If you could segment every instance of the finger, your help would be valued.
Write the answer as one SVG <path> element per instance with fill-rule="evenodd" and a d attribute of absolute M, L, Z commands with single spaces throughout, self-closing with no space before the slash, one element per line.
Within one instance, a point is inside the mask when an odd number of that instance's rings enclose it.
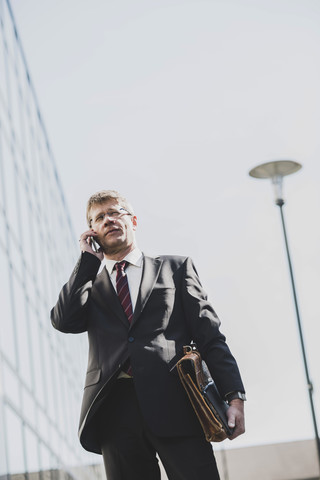
<path fill-rule="evenodd" d="M 97 234 L 93 230 L 89 230 L 81 234 L 79 238 L 79 242 L 83 242 L 83 241 L 87 242 L 87 239 L 92 236 L 96 236 Z"/>
<path fill-rule="evenodd" d="M 236 424 L 236 417 L 235 412 L 234 412 L 232 407 L 231 406 L 228 410 L 227 414 L 228 418 L 228 425 L 230 428 L 234 428 Z"/>
<path fill-rule="evenodd" d="M 245 432 L 245 428 L 243 419 L 239 418 L 237 418 L 235 424 L 236 422 L 236 426 L 230 428 L 234 428 L 232 435 L 228 438 L 231 440 L 232 440 L 243 434 Z M 230 427 L 230 423 L 228 421 L 228 423 Z"/>
<path fill-rule="evenodd" d="M 87 251 L 91 253 L 93 250 L 91 244 L 92 231 L 86 231 L 80 236 L 79 241 L 79 245 L 82 252 Z"/>
<path fill-rule="evenodd" d="M 236 423 L 235 420 L 235 415 L 231 414 L 228 420 L 228 426 L 231 428 L 235 428 Z"/>

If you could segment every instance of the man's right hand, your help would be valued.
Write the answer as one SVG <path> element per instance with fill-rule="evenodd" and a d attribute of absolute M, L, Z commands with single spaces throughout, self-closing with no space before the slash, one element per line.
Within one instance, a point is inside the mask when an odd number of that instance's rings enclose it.
<path fill-rule="evenodd" d="M 103 259 L 103 253 L 101 249 L 101 247 L 96 253 L 92 247 L 92 238 L 95 238 L 97 235 L 95 231 L 91 229 L 81 234 L 79 241 L 81 252 L 87 252 L 92 254 L 98 258 L 101 262 Z"/>

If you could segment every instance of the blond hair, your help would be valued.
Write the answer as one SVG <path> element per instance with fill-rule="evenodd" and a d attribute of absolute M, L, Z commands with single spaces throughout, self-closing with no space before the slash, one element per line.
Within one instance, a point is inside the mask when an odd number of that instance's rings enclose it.
<path fill-rule="evenodd" d="M 117 191 L 113 190 L 103 190 L 98 192 L 97 192 L 90 197 L 87 203 L 86 216 L 88 225 L 91 229 L 91 224 L 92 220 L 90 216 L 91 210 L 94 205 L 102 204 L 111 200 L 117 201 L 119 205 L 121 205 L 126 211 L 132 215 L 135 215 L 132 207 L 126 199 L 126 198 L 120 195 Z"/>

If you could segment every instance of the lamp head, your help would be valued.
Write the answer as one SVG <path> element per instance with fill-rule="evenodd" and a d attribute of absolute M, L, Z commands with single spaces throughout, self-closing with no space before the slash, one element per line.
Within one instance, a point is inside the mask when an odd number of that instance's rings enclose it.
<path fill-rule="evenodd" d="M 294 173 L 301 169 L 302 165 L 294 161 L 290 160 L 278 160 L 276 161 L 268 162 L 255 167 L 249 171 L 249 175 L 255 178 L 262 179 L 270 178 L 274 187 L 275 195 L 275 202 L 278 206 L 282 206 L 284 203 L 282 192 L 282 187 L 283 177 Z"/>

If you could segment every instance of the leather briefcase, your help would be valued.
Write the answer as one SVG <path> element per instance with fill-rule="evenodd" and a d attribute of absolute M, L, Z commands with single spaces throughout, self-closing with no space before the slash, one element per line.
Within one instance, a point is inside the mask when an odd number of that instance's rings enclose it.
<path fill-rule="evenodd" d="M 228 425 L 227 413 L 228 405 L 221 397 L 214 382 L 210 376 L 208 368 L 197 349 L 195 344 L 193 344 L 183 347 L 184 355 L 176 364 L 181 382 L 187 394 L 204 432 L 207 442 L 220 442 L 232 435 L 233 431 Z"/>

